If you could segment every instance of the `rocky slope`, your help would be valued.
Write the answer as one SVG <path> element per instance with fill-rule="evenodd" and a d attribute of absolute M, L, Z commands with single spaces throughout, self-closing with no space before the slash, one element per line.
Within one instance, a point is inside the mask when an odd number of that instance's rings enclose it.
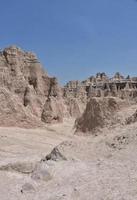
<path fill-rule="evenodd" d="M 53 78 L 49 77 L 42 67 L 36 56 L 32 53 L 26 52 L 15 46 L 10 47 L 5 49 L 0 53 L 0 126 L 7 126 L 41 126 L 43 122 L 50 123 L 53 121 L 58 122 L 62 121 L 64 113 L 61 112 L 65 110 L 63 102 L 61 89 L 58 84 L 57 79 L 53 77 Z"/>
<path fill-rule="evenodd" d="M 111 124 L 112 124 L 116 123 L 115 114 L 117 110 L 118 112 L 119 107 L 119 103 L 118 103 L 116 98 L 108 97 L 110 98 L 97 98 L 93 97 L 95 98 L 91 98 L 89 102 L 88 102 L 85 110 L 82 116 L 76 120 L 76 124 L 75 122 L 76 127 L 76 131 L 77 133 L 80 132 L 84 133 L 95 132 L 100 128 L 102 128 Z"/>
<path fill-rule="evenodd" d="M 30 52 L 26 52 L 16 46 L 12 46 L 7 48 L 0 52 L 0 126 L 10 126 L 33 127 L 43 126 L 50 123 L 63 122 L 63 119 L 67 117 L 79 118 L 85 110 L 88 103 L 92 97 L 97 97 L 101 98 L 108 97 L 113 97 L 123 99 L 128 102 L 133 103 L 137 102 L 137 78 L 124 77 L 117 72 L 113 78 L 108 78 L 105 73 L 98 73 L 94 78 L 93 76 L 82 82 L 78 81 L 71 81 L 62 88 L 59 85 L 57 79 L 54 77 L 49 77 L 47 73 L 43 69 L 41 64 L 35 54 Z"/>
<path fill-rule="evenodd" d="M 114 76 L 115 77 L 110 78 L 104 73 L 97 73 L 95 77 L 93 76 L 92 76 L 86 80 L 81 82 L 79 81 L 71 81 L 66 84 L 63 91 L 64 91 L 64 97 L 68 100 L 66 101 L 71 102 L 73 99 L 73 102 L 77 103 L 77 107 L 79 107 L 79 110 L 81 114 L 82 114 L 86 107 L 87 102 L 93 97 L 115 97 L 129 101 L 132 103 L 136 103 L 137 99 L 137 79 L 136 77 L 130 78 L 129 76 L 125 78 L 124 76 L 117 72 Z"/>
<path fill-rule="evenodd" d="M 137 87 L 137 79 L 128 77 L 126 79 L 118 73 L 111 80 L 103 73 L 82 82 L 77 81 L 68 83 L 63 89 L 59 86 L 56 78 L 51 78 L 43 71 L 42 67 L 37 58 L 34 54 L 25 52 L 19 48 L 13 46 L 4 50 L 0 54 L 0 126 L 10 126 L 33 127 L 33 129 L 28 129 L 13 127 L 0 127 L 0 199 L 5 200 L 27 200 L 25 199 L 34 200 L 56 200 L 111 200 L 133 200 L 137 199 L 136 184 L 137 186 L 137 164 L 136 160 L 137 144 L 137 106 L 136 101 Z M 35 127 L 42 126 L 46 123 L 52 123 L 51 125 L 44 128 L 35 129 Z M 86 137 L 78 134 L 79 132 L 86 133 L 91 133 Z M 76 121 L 74 130 L 74 121 L 76 117 Z"/>
<path fill-rule="evenodd" d="M 136 184 L 137 186 L 137 163 L 136 159 L 137 145 L 137 123 L 124 126 L 118 126 L 111 130 L 105 129 L 103 133 L 97 136 L 93 135 L 86 137 L 74 135 L 72 128 L 74 124 L 69 121 L 66 123 L 51 124 L 50 129 L 28 129 L 0 127 L 0 179 L 0 199 L 5 200 L 27 200 L 77 200 L 108 200 L 133 200 L 137 199 Z M 131 110 L 124 109 L 130 116 L 137 107 L 137 106 L 133 106 Z"/>
<path fill-rule="evenodd" d="M 75 125 L 76 129 L 76 133 L 92 133 L 92 134 L 103 127 L 110 127 L 111 124 L 119 123 L 123 123 L 122 119 L 119 119 L 118 113 L 116 112 L 118 107 L 121 109 L 121 106 L 128 107 L 132 104 L 136 104 L 137 100 L 137 79 L 135 76 L 134 78 L 126 77 L 126 78 L 117 72 L 114 77 L 110 78 L 104 73 L 97 73 L 95 77 L 93 76 L 82 82 L 78 81 L 71 81 L 65 85 L 64 90 L 64 96 L 67 100 L 65 101 L 71 102 L 71 108 L 75 107 L 75 111 L 71 112 L 73 117 L 75 112 L 76 119 Z M 113 108 L 114 105 L 116 108 Z M 132 118 L 135 116 L 131 117 Z"/>

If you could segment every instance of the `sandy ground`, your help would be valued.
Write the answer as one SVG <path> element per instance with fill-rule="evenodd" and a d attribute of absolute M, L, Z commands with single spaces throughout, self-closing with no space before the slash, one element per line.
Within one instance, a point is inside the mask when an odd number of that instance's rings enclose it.
<path fill-rule="evenodd" d="M 74 135 L 74 120 L 66 120 L 63 124 L 48 126 L 47 129 L 32 129 L 8 128 L 0 128 L 0 200 L 133 200 L 137 199 L 137 123 L 125 126 L 126 125 L 118 125 L 109 129 L 104 129 L 96 136 L 80 136 Z M 61 152 L 68 160 L 51 161 L 53 160 L 46 161 L 39 163 L 40 160 L 50 153 L 55 146 L 58 146 Z M 44 172 L 41 177 L 34 177 L 32 176 L 34 168 L 32 166 L 38 163 L 38 170 Z M 126 116 L 134 111 L 135 107 L 131 107 L 133 108 L 122 112 Z"/>

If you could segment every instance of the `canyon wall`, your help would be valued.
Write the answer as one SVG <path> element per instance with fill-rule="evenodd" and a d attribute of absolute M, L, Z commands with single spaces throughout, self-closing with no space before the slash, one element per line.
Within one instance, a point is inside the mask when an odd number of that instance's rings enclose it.
<path fill-rule="evenodd" d="M 62 91 L 55 77 L 49 77 L 47 73 L 43 70 L 42 66 L 36 56 L 36 55 L 30 52 L 26 52 L 19 48 L 15 46 L 10 46 L 12 47 L 7 48 L 0 52 L 0 125 L 4 126 L 29 126 L 27 127 L 36 126 L 40 126 L 44 124 L 44 123 L 61 122 L 65 114 L 65 105 L 63 102 Z"/>
<path fill-rule="evenodd" d="M 131 103 L 137 102 L 137 78 L 123 77 L 120 73 L 116 73 L 114 77 L 110 78 L 104 73 L 97 73 L 95 77 L 93 76 L 84 81 L 71 81 L 63 87 L 59 85 L 56 77 L 49 77 L 47 73 L 44 70 L 36 55 L 30 52 L 26 52 L 23 50 L 15 46 L 12 46 L 7 48 L 0 52 L 0 126 L 10 126 L 33 127 L 44 126 L 45 124 L 63 122 L 63 118 L 70 118 L 68 117 L 78 118 L 82 115 L 86 108 L 87 104 L 91 98 L 96 97 L 96 98 L 113 97 L 125 100 Z"/>

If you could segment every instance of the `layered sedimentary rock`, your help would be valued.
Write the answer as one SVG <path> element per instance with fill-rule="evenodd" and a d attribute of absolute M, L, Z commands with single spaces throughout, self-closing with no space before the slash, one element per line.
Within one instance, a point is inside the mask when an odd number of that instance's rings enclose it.
<path fill-rule="evenodd" d="M 15 46 L 10 47 L 5 49 L 0 53 L 0 125 L 12 126 L 13 125 L 21 126 L 25 122 L 30 126 L 35 124 L 36 126 L 40 123 L 45 122 L 51 123 L 53 121 L 61 122 L 63 118 L 63 113 L 64 109 L 60 106 L 63 106 L 62 94 L 61 89 L 58 84 L 57 79 L 53 77 L 53 78 L 49 77 L 46 72 L 42 68 L 42 66 L 38 60 L 35 54 L 26 52 Z"/>
<path fill-rule="evenodd" d="M 26 52 L 16 46 L 12 46 L 7 48 L 0 52 L 0 126 L 22 126 L 28 127 L 41 126 L 46 123 L 63 122 L 63 117 L 70 117 L 79 118 L 83 113 L 86 108 L 87 103 L 89 102 L 91 98 L 96 97 L 102 98 L 107 97 L 114 97 L 128 100 L 129 101 L 137 101 L 137 77 L 131 78 L 129 76 L 126 78 L 119 73 L 115 73 L 114 77 L 110 78 L 104 73 L 97 73 L 95 77 L 93 76 L 82 82 L 78 81 L 71 81 L 62 88 L 60 87 L 56 78 L 54 77 L 49 77 L 47 73 L 43 69 L 36 55 L 30 52 Z"/>
<path fill-rule="evenodd" d="M 128 100 L 135 101 L 137 100 L 137 78 L 130 78 L 130 76 L 129 76 L 126 78 L 119 73 L 117 72 L 112 78 L 108 78 L 108 76 L 104 73 L 97 73 L 95 77 L 93 76 L 92 76 L 86 80 L 81 82 L 79 81 L 71 81 L 66 84 L 64 88 L 64 97 L 66 97 L 68 99 L 77 99 L 80 105 L 83 105 L 83 111 L 85 107 L 84 106 L 89 99 L 93 97 L 110 97 L 110 96 Z"/>
<path fill-rule="evenodd" d="M 75 127 L 76 125 L 76 133 L 82 132 L 89 133 L 93 133 L 97 130 L 110 125 L 114 123 L 118 123 L 118 116 L 114 115 L 120 103 L 123 107 L 128 106 L 137 102 L 137 77 L 131 78 L 128 75 L 126 78 L 117 72 L 114 77 L 110 78 L 104 73 L 97 73 L 95 77 L 92 76 L 86 80 L 81 82 L 77 81 L 69 81 L 64 88 L 64 97 L 68 100 L 72 101 L 76 101 L 81 108 L 79 116 L 76 120 Z M 131 121 L 136 121 L 136 112 L 132 117 L 127 120 L 127 123 Z M 73 113 L 72 111 L 72 115 L 74 115 Z"/>

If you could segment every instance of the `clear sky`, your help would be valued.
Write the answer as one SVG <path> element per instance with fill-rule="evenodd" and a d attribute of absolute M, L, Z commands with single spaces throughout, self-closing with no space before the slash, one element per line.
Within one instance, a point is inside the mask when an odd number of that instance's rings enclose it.
<path fill-rule="evenodd" d="M 36 53 L 49 74 L 57 76 L 60 82 L 64 83 L 69 80 L 80 79 L 80 80 L 85 79 L 91 75 L 94 75 L 95 73 L 104 71 L 110 75 L 117 71 L 121 72 L 126 75 L 128 74 L 137 75 L 137 0 L 0 0 L 0 49 L 14 44 L 19 46 L 26 50 L 32 51 Z"/>

